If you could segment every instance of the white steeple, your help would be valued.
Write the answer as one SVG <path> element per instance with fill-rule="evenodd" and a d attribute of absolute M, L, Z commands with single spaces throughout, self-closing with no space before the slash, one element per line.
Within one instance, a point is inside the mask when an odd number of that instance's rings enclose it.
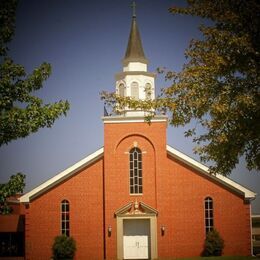
<path fill-rule="evenodd" d="M 115 77 L 116 77 L 116 93 L 121 96 L 131 97 L 138 100 L 154 99 L 155 97 L 154 83 L 155 77 L 155 73 L 151 73 L 147 72 L 147 67 L 148 61 L 145 56 L 142 45 L 140 34 L 137 25 L 136 19 L 135 8 L 133 10 L 132 23 L 129 38 L 125 56 L 122 62 L 123 64 L 123 72 L 117 73 Z M 126 116 L 142 116 L 146 115 L 147 111 L 135 110 L 131 110 L 126 108 L 121 112 Z"/>

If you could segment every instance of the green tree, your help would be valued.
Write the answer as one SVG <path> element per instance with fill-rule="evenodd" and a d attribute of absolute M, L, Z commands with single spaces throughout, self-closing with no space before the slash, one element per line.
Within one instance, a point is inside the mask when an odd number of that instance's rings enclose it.
<path fill-rule="evenodd" d="M 43 82 L 51 75 L 51 65 L 47 63 L 43 63 L 31 73 L 27 74 L 23 66 L 15 63 L 8 55 L 8 44 L 11 40 L 14 33 L 15 23 L 15 14 L 17 6 L 17 0 L 0 0 L 0 58 L 1 62 L 0 67 L 0 146 L 18 138 L 26 137 L 31 133 L 38 131 L 41 127 L 51 127 L 56 119 L 63 114 L 65 115 L 69 108 L 69 104 L 68 101 L 61 101 L 50 104 L 44 104 L 42 99 L 34 95 L 35 91 L 39 90 L 43 86 Z"/>
<path fill-rule="evenodd" d="M 8 55 L 8 44 L 11 40 L 14 34 L 15 24 L 15 16 L 17 5 L 17 0 L 0 0 L 0 84 L 0 146 L 18 138 L 26 137 L 31 133 L 38 131 L 41 127 L 51 127 L 56 119 L 63 114 L 65 115 L 69 108 L 69 103 L 66 101 L 61 101 L 51 104 L 43 104 L 42 100 L 33 94 L 43 86 L 43 82 L 51 75 L 51 68 L 50 64 L 44 62 L 30 74 L 27 74 L 23 66 L 15 63 Z M 10 177 L 9 183 L 4 184 L 0 184 L 0 214 L 8 214 L 12 210 L 7 201 L 8 197 L 13 196 L 18 193 L 22 192 L 25 185 L 25 175 L 19 173 Z"/>
<path fill-rule="evenodd" d="M 12 209 L 8 203 L 7 199 L 18 194 L 18 193 L 22 193 L 25 186 L 25 175 L 20 173 L 15 174 L 17 175 L 12 175 L 9 180 L 8 183 L 2 184 L 0 184 L 0 216 L 1 214 L 3 215 L 8 214 L 12 212 Z"/>
<path fill-rule="evenodd" d="M 205 24 L 198 27 L 202 33 L 202 39 L 192 39 L 185 53 L 187 61 L 179 72 L 163 69 L 158 71 L 164 73 L 166 79 L 171 81 L 170 87 L 164 88 L 158 98 L 153 101 L 138 102 L 118 97 L 114 94 L 102 93 L 102 97 L 117 111 L 126 105 L 147 110 L 152 108 L 169 112 L 170 118 L 170 123 L 175 126 L 183 126 L 195 121 L 195 128 L 191 127 L 184 135 L 191 136 L 196 144 L 195 152 L 199 154 L 202 161 L 212 163 L 210 169 L 212 173 L 230 174 L 241 156 L 245 156 L 248 169 L 260 169 L 260 91 L 259 87 L 260 77 L 260 34 L 259 30 L 260 26 L 260 3 L 256 0 L 220 0 L 216 1 L 206 0 L 187 0 L 187 5 L 183 7 L 173 7 L 168 10 L 173 14 L 180 14 L 196 16 L 205 18 Z M 206 130 L 200 135 L 198 130 L 201 126 Z"/>

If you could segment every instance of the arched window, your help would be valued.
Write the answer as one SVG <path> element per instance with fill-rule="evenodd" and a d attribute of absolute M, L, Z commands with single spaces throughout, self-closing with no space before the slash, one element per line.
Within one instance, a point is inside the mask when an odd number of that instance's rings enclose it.
<path fill-rule="evenodd" d="M 205 207 L 205 227 L 206 233 L 212 230 L 213 228 L 214 223 L 213 208 L 213 202 L 212 198 L 208 197 L 207 198 L 206 197 L 204 201 Z"/>
<path fill-rule="evenodd" d="M 124 97 L 125 95 L 125 88 L 124 84 L 121 83 L 119 86 L 119 95 L 120 97 Z"/>
<path fill-rule="evenodd" d="M 70 224 L 69 203 L 67 200 L 63 200 L 61 203 L 61 234 L 63 234 L 67 236 L 70 236 Z"/>
<path fill-rule="evenodd" d="M 137 82 L 133 82 L 131 85 L 131 97 L 137 100 L 138 98 L 139 100 L 139 87 Z"/>
<path fill-rule="evenodd" d="M 152 94 L 152 88 L 150 83 L 146 83 L 145 86 L 145 96 L 146 100 L 151 100 Z"/>
<path fill-rule="evenodd" d="M 142 186 L 142 154 L 140 149 L 136 147 L 132 149 L 131 150 L 129 154 L 130 154 L 130 194 L 142 194 L 143 191 Z"/>

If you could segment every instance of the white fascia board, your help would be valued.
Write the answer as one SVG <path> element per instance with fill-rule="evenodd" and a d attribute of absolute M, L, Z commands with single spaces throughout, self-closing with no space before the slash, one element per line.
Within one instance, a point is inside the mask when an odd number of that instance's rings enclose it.
<path fill-rule="evenodd" d="M 144 116 L 103 116 L 102 119 L 104 123 L 136 123 L 145 122 L 147 123 Z M 150 122 L 167 122 L 168 118 L 168 117 L 163 115 L 161 116 L 156 116 L 152 118 Z"/>
<path fill-rule="evenodd" d="M 188 156 L 168 145 L 167 146 L 167 151 L 170 155 L 188 165 L 202 173 L 215 180 L 231 188 L 244 195 L 245 199 L 255 199 L 255 198 L 257 194 L 234 181 L 220 174 L 213 175 L 209 173 L 209 168 L 206 166 Z"/>
<path fill-rule="evenodd" d="M 32 190 L 19 198 L 20 202 L 24 203 L 28 203 L 31 199 L 36 197 L 43 193 L 52 187 L 58 184 L 71 176 L 76 173 L 83 168 L 89 165 L 103 156 L 104 149 L 103 147 L 81 160 L 70 167 L 61 172 Z"/>

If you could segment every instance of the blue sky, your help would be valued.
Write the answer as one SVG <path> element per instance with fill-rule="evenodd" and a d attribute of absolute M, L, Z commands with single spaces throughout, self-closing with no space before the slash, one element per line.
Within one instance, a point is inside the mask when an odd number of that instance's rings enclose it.
<path fill-rule="evenodd" d="M 0 182 L 6 182 L 13 173 L 22 172 L 26 174 L 26 192 L 103 146 L 103 124 L 101 118 L 103 114 L 103 105 L 99 93 L 103 90 L 113 91 L 115 87 L 114 75 L 122 70 L 121 61 L 125 53 L 131 22 L 131 0 L 106 0 L 86 1 L 64 0 L 48 0 L 40 1 L 26 0 L 19 3 L 17 13 L 16 29 L 14 38 L 10 45 L 10 54 L 16 63 L 23 64 L 28 72 L 45 61 L 52 64 L 52 75 L 44 84 L 43 88 L 35 93 L 47 103 L 66 99 L 72 104 L 68 115 L 57 120 L 51 129 L 42 129 L 26 138 L 17 140 L 0 148 Z M 163 66 L 175 70 L 180 70 L 185 61 L 184 52 L 192 38 L 197 38 L 201 36 L 197 28 L 204 21 L 199 18 L 179 15 L 174 16 L 167 11 L 170 6 L 177 5 L 183 5 L 185 1 L 155 0 L 137 0 L 137 20 L 146 56 L 150 62 L 148 71 L 155 71 L 157 67 Z M 168 144 L 196 159 L 192 151 L 194 145 L 190 139 L 184 137 L 185 128 L 175 128 L 168 125 Z M 232 174 L 231 178 L 256 192 L 260 193 L 260 174 L 255 172 L 248 173 L 244 166 L 243 159 L 239 165 Z M 156 82 L 157 94 L 162 87 L 168 86 L 171 82 L 165 82 L 162 75 L 158 75 Z M 253 212 L 260 212 L 260 198 L 253 202 Z"/>

